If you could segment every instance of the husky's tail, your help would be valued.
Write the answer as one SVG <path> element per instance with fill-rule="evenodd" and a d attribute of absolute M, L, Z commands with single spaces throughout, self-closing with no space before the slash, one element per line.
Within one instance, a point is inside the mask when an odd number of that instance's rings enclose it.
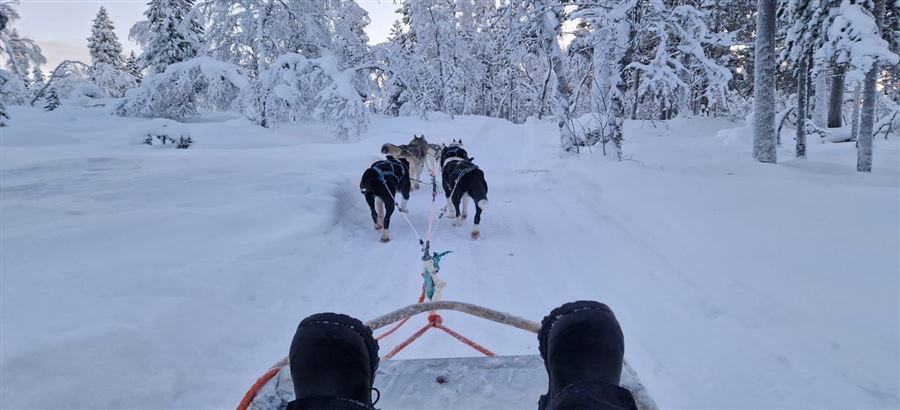
<path fill-rule="evenodd" d="M 479 169 L 476 169 L 470 172 L 469 196 L 475 201 L 477 207 L 483 211 L 487 211 L 489 204 L 487 197 L 487 185 L 485 181 L 483 171 Z"/>

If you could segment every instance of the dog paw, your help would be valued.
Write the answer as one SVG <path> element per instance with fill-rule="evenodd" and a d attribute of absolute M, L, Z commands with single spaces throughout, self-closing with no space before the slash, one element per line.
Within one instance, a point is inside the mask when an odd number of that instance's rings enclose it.
<path fill-rule="evenodd" d="M 382 225 L 380 224 L 374 224 L 374 229 L 376 230 L 380 230 L 382 229 Z"/>
<path fill-rule="evenodd" d="M 474 241 L 480 237 L 480 232 L 478 231 L 472 231 L 471 236 Z"/>
<path fill-rule="evenodd" d="M 381 236 L 380 240 L 382 243 L 386 243 L 390 241 L 390 238 L 386 231 L 383 231 L 384 234 Z"/>

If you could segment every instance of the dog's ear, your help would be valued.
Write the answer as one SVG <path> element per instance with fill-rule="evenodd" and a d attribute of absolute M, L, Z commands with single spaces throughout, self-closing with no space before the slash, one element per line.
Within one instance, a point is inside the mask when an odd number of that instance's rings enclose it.
<path fill-rule="evenodd" d="M 463 142 L 461 138 L 460 137 L 459 144 L 462 145 L 463 145 Z"/>

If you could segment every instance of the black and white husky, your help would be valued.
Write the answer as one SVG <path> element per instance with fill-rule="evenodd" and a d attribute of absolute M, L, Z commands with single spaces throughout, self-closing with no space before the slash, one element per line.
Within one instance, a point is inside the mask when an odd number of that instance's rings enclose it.
<path fill-rule="evenodd" d="M 381 151 L 383 154 L 406 159 L 410 166 L 410 177 L 412 180 L 412 189 L 419 189 L 419 179 L 429 155 L 430 145 L 425 139 L 424 135 L 418 136 L 415 135 L 409 144 L 397 145 L 387 143 L 383 144 Z"/>
<path fill-rule="evenodd" d="M 460 140 L 453 139 L 449 145 L 443 145 L 440 152 L 440 164 L 442 168 L 445 164 L 447 159 L 452 158 L 456 158 L 463 159 L 467 161 L 472 162 L 473 158 L 469 158 L 467 151 L 463 147 L 461 138 Z"/>
<path fill-rule="evenodd" d="M 381 160 L 374 163 L 363 173 L 360 183 L 360 189 L 370 209 L 372 219 L 376 230 L 381 230 L 381 241 L 387 243 L 390 239 L 389 232 L 390 220 L 395 208 L 395 196 L 398 188 L 403 199 L 400 205 L 400 212 L 406 212 L 410 191 L 409 162 L 404 158 L 396 158 L 388 155 L 385 160 Z"/>
<path fill-rule="evenodd" d="M 467 215 L 468 201 L 469 197 L 474 200 L 476 207 L 473 229 L 471 235 L 476 240 L 480 235 L 480 229 L 481 213 L 489 207 L 487 198 L 488 186 L 485 180 L 483 171 L 471 161 L 466 151 L 462 149 L 461 141 L 455 141 L 443 149 L 441 154 L 442 174 L 442 185 L 448 202 L 447 209 L 455 219 L 453 225 L 458 226 L 462 225 Z"/>

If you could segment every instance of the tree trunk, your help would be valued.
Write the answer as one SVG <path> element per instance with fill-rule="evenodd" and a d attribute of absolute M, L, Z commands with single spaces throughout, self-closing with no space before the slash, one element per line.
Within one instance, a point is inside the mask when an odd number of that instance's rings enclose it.
<path fill-rule="evenodd" d="M 825 128 L 827 124 L 826 116 L 827 98 L 827 74 L 825 70 L 820 70 L 815 77 L 815 86 L 814 97 L 815 95 L 814 109 L 812 117 L 814 125 L 820 128 Z"/>
<path fill-rule="evenodd" d="M 866 74 L 864 81 L 864 87 L 861 120 L 858 142 L 857 143 L 858 154 L 857 171 L 862 172 L 871 172 L 872 168 L 874 123 L 875 115 L 876 86 L 878 73 L 880 69 L 880 62 L 875 60 L 871 69 Z M 882 30 L 885 11 L 885 0 L 875 0 L 873 9 L 876 25 L 880 31 Z"/>
<path fill-rule="evenodd" d="M 565 71 L 563 59 L 563 53 L 557 40 L 560 24 L 554 9 L 547 6 L 542 18 L 542 39 L 544 47 L 548 52 L 552 68 L 557 80 L 556 108 L 554 113 L 557 117 L 561 143 L 565 150 L 577 149 L 577 141 L 570 124 L 571 118 L 571 89 Z M 536 4 L 536 6 L 543 6 L 543 4 Z"/>
<path fill-rule="evenodd" d="M 845 81 L 845 75 L 846 67 L 842 64 L 836 66 L 832 78 L 831 90 L 829 99 L 827 123 L 827 128 L 840 128 L 842 125 L 842 110 L 843 96 Z"/>
<path fill-rule="evenodd" d="M 442 112 L 446 112 L 445 107 L 445 101 L 447 92 L 445 78 L 445 71 L 443 65 L 443 58 L 441 52 L 441 46 L 438 31 L 439 27 L 434 16 L 433 6 L 429 6 L 427 9 L 433 25 L 434 32 L 435 50 L 437 54 L 438 69 L 441 91 L 439 95 L 438 106 L 438 111 Z"/>
<path fill-rule="evenodd" d="M 853 102 L 851 120 L 851 130 L 850 141 L 856 141 L 859 133 L 860 110 L 861 94 L 863 85 L 858 83 L 855 87 L 853 95 Z"/>
<path fill-rule="evenodd" d="M 639 103 L 639 94 L 637 91 L 639 88 L 641 79 L 640 74 L 641 70 L 634 70 L 634 88 L 635 92 L 634 95 L 634 99 L 631 112 L 631 120 L 637 120 L 637 115 Z"/>
<path fill-rule="evenodd" d="M 775 71 L 776 67 L 775 56 L 775 18 L 776 0 L 758 0 L 757 33 L 755 52 L 754 83 L 754 136 L 753 155 L 758 161 L 766 163 L 775 163 L 777 159 L 775 118 Z"/>
<path fill-rule="evenodd" d="M 808 107 L 809 59 L 808 55 L 801 58 L 798 70 L 798 82 L 797 99 L 798 105 L 797 112 L 796 135 L 796 151 L 795 153 L 797 158 L 806 158 L 806 120 L 808 112 Z"/>

